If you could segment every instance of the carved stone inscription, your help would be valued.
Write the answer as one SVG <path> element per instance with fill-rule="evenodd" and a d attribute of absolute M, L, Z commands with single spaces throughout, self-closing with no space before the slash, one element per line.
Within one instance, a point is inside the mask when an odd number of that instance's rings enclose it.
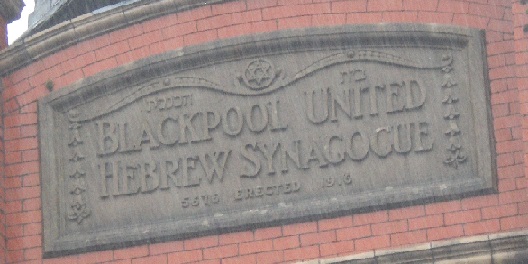
<path fill-rule="evenodd" d="M 182 54 L 169 53 L 166 58 L 141 62 L 131 68 L 119 69 L 58 92 L 41 102 L 41 117 L 43 164 L 45 224 L 45 251 L 50 254 L 118 243 L 183 237 L 290 219 L 299 219 L 372 207 L 482 191 L 493 187 L 491 148 L 481 39 L 480 32 L 455 28 L 436 28 L 395 25 L 393 31 L 373 26 L 351 27 L 328 30 L 315 30 L 309 35 L 289 33 L 280 38 L 264 35 L 260 41 L 241 39 L 233 45 L 220 45 L 191 48 Z"/>

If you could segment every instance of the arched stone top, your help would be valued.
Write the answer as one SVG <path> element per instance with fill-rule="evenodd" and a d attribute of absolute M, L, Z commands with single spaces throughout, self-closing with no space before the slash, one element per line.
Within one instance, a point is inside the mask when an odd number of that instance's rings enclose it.
<path fill-rule="evenodd" d="M 21 68 L 75 44 L 131 25 L 136 23 L 153 19 L 169 14 L 190 10 L 204 5 L 203 1 L 191 0 L 161 0 L 159 1 L 150 0 L 137 2 L 126 6 L 118 7 L 102 13 L 88 13 L 55 25 L 42 31 L 28 36 L 24 36 L 0 53 L 0 77 L 17 69 Z M 209 4 L 216 4 L 226 2 L 229 0 L 214 0 L 206 2 Z M 22 0 L 9 0 L 5 3 L 18 2 Z M 0 15 L 2 12 L 3 8 L 0 8 Z M 2 7 L 4 1 L 0 5 Z"/>

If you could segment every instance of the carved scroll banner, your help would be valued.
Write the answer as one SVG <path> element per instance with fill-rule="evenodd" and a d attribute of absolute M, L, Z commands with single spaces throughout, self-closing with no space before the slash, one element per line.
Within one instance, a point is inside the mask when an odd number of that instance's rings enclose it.
<path fill-rule="evenodd" d="M 106 72 L 55 92 L 40 101 L 39 107 L 45 254 L 49 256 L 139 243 L 177 239 L 332 216 L 480 194 L 495 190 L 495 172 L 483 32 L 475 30 L 435 25 L 397 25 L 368 25 L 288 31 L 221 41 L 169 52 Z"/>

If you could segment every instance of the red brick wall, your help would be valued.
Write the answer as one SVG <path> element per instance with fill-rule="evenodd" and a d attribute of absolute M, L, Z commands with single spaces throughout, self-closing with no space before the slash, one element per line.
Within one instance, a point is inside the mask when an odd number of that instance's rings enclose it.
<path fill-rule="evenodd" d="M 528 16 L 526 13 L 528 9 L 528 5 L 523 5 L 517 2 L 512 7 L 514 18 L 514 35 L 515 45 L 516 75 L 517 85 L 519 89 L 519 98 L 521 103 L 520 112 L 524 117 L 528 114 L 528 32 L 524 32 L 524 26 L 528 31 Z M 523 141 L 528 142 L 528 121 L 525 117 L 523 120 Z M 528 157 L 526 154 L 528 151 L 525 150 L 525 161 Z M 528 169 L 528 166 L 525 166 L 525 170 Z M 528 145 L 524 147 L 528 150 Z M 528 161 L 524 163 L 528 165 Z"/>
<path fill-rule="evenodd" d="M 480 234 L 495 233 L 528 228 L 528 182 L 525 171 L 526 145 L 528 138 L 528 123 L 521 117 L 528 112 L 528 57 L 526 51 L 528 42 L 521 25 L 528 22 L 522 6 L 513 0 L 247 0 L 207 6 L 145 22 L 82 42 L 36 62 L 5 77 L 2 91 L 5 149 L 5 172 L 2 180 L 5 196 L 5 204 L 0 203 L 1 215 L 0 236 L 5 235 L 7 263 L 167 263 L 268 263 L 332 257 L 370 250 Z M 49 93 L 43 83 L 52 79 L 57 90 L 79 79 L 146 57 L 182 47 L 235 36 L 293 28 L 381 22 L 406 22 L 450 24 L 485 29 L 491 89 L 491 100 L 495 132 L 498 169 L 498 194 L 475 197 L 398 209 L 346 216 L 337 218 L 207 237 L 76 255 L 41 261 L 41 215 L 37 118 L 37 99 Z M 4 240 L 0 239 L 0 250 Z"/>
<path fill-rule="evenodd" d="M 1 118 L 0 121 L 0 263 L 5 260 L 6 256 L 6 237 L 5 214 L 5 210 L 4 212 L 5 205 L 4 201 L 5 197 L 4 186 L 4 172 L 3 170 L 5 166 L 4 163 L 4 156 L 5 152 L 4 145 L 4 138 L 3 133 L 4 129 L 3 124 L 3 118 Z M 7 24 L 5 19 L 0 16 L 0 51 L 7 47 Z M 0 103 L 0 114 L 3 116 L 3 108 L 1 100 Z M 4 88 L 0 82 L 0 89 Z"/>

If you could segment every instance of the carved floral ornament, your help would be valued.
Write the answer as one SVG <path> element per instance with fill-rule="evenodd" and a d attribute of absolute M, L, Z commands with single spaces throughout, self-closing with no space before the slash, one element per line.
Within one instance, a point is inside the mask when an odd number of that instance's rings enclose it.
<path fill-rule="evenodd" d="M 449 154 L 444 163 L 456 169 L 460 166 L 458 165 L 467 161 L 467 157 L 462 154 L 461 133 L 457 122 L 460 117 L 459 113 L 456 109 L 456 103 L 458 102 L 458 98 L 455 94 L 455 89 L 458 85 L 453 76 L 453 69 L 452 67 L 453 59 L 452 55 L 444 54 L 441 60 L 449 64 L 441 69 L 444 74 L 442 86 L 446 97 L 441 101 L 446 107 L 447 110 L 444 117 L 448 122 L 448 130 L 444 133 L 449 137 L 449 141 L 447 149 Z"/>
<path fill-rule="evenodd" d="M 86 157 L 82 154 L 82 147 L 84 143 L 83 139 L 82 139 L 80 130 L 82 126 L 80 123 L 73 121 L 79 116 L 79 112 L 73 109 L 68 112 L 68 116 L 70 121 L 69 129 L 70 133 L 70 138 L 68 145 L 72 153 L 69 164 L 72 172 L 71 174 L 67 175 L 67 186 L 70 197 L 68 204 L 67 218 L 72 221 L 74 221 L 78 224 L 82 223 L 84 219 L 88 217 L 91 213 L 90 209 L 89 209 L 85 198 L 86 186 L 85 180 L 86 176 L 86 172 L 81 168 L 82 162 Z"/>

